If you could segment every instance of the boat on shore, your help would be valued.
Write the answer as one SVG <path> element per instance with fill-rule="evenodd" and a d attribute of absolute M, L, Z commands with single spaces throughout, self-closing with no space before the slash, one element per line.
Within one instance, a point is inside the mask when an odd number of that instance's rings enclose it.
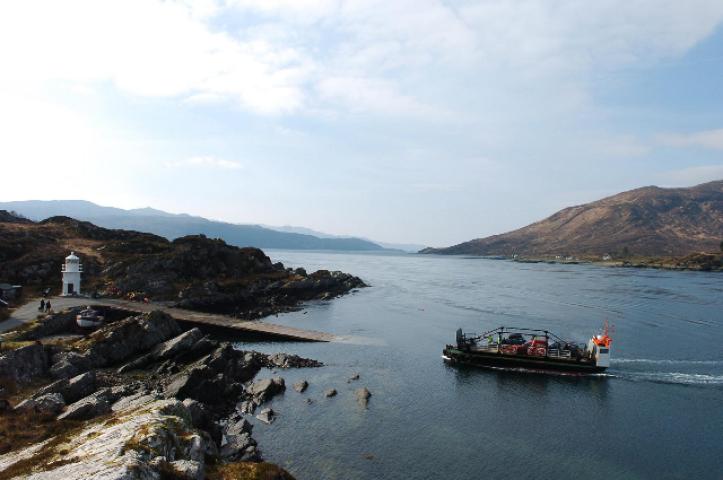
<path fill-rule="evenodd" d="M 79 312 L 76 316 L 76 322 L 79 327 L 84 328 L 97 328 L 103 325 L 105 321 L 105 317 L 97 311 L 88 306 Z"/>
<path fill-rule="evenodd" d="M 606 323 L 602 333 L 591 337 L 586 344 L 567 341 L 547 330 L 513 327 L 501 327 L 479 334 L 464 334 L 460 328 L 456 333 L 456 344 L 446 346 L 443 351 L 443 358 L 450 363 L 492 368 L 520 368 L 534 370 L 548 370 L 574 372 L 601 373 L 610 366 L 610 352 L 612 340 Z"/>

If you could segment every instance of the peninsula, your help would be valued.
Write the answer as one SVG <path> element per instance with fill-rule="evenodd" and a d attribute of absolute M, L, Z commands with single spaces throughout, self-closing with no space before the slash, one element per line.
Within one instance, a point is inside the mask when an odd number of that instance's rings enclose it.
<path fill-rule="evenodd" d="M 424 249 L 419 253 L 476 255 L 526 259 L 530 261 L 565 259 L 589 261 L 604 261 L 635 266 L 645 266 L 665 268 L 721 269 L 720 249 L 723 238 L 723 180 L 706 183 L 690 188 L 675 188 L 645 187 L 625 192 L 590 203 L 566 208 L 543 220 L 511 232 L 473 240 L 449 247 Z"/>
<path fill-rule="evenodd" d="M 291 475 L 276 465 L 263 462 L 262 449 L 253 437 L 254 422 L 273 423 L 277 414 L 264 404 L 287 388 L 278 372 L 291 368 L 319 368 L 321 362 L 284 353 L 269 355 L 232 346 L 217 327 L 232 324 L 241 333 L 326 341 L 331 336 L 288 328 L 284 331 L 249 320 L 295 309 L 308 300 L 328 300 L 367 285 L 352 274 L 322 270 L 308 274 L 303 268 L 290 269 L 273 262 L 260 249 L 235 247 L 203 235 L 186 236 L 172 241 L 152 234 L 106 229 L 67 217 L 53 217 L 38 223 L 0 210 L 0 278 L 23 286 L 25 298 L 41 292 L 59 308 L 34 314 L 35 303 L 22 308 L 32 313 L 26 322 L 2 335 L 0 342 L 0 480 L 20 478 L 66 479 L 75 478 L 144 479 L 149 478 L 198 479 L 292 479 Z M 62 260 L 64 273 L 72 267 L 82 273 L 84 300 L 59 298 Z M 75 322 L 86 304 L 102 313 L 106 323 L 95 331 L 82 330 Z M 361 387 L 358 394 L 361 402 L 369 401 L 369 391 Z M 308 382 L 293 387 L 302 395 Z M 64 278 L 63 293 L 72 293 Z"/>

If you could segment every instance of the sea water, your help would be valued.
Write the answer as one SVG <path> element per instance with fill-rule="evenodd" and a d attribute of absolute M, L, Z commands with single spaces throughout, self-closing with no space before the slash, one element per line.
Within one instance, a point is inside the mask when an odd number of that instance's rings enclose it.
<path fill-rule="evenodd" d="M 256 421 L 253 433 L 267 460 L 280 464 L 300 479 L 469 479 L 487 478 L 686 479 L 723 479 L 723 274 L 608 268 L 589 265 L 526 264 L 477 258 L 412 255 L 270 251 L 269 256 L 287 266 L 345 271 L 359 276 L 372 286 L 336 300 L 308 304 L 303 311 L 272 317 L 269 321 L 333 333 L 345 339 L 337 343 L 239 343 L 238 348 L 289 352 L 323 361 L 325 368 L 276 371 L 287 381 L 287 391 L 271 403 L 279 418 L 269 426 Z M 480 333 L 503 325 L 547 329 L 569 339 L 585 342 L 607 320 L 614 326 L 611 367 L 602 375 L 568 375 L 452 367 L 440 356 L 445 343 L 453 343 L 456 328 Z M 358 403 L 353 390 L 366 386 L 373 394 L 366 407 Z M 311 385 L 302 395 L 289 387 L 302 378 Z M 326 399 L 322 392 L 330 387 L 338 390 L 338 396 Z M 348 380 L 356 372 L 360 380 Z"/>

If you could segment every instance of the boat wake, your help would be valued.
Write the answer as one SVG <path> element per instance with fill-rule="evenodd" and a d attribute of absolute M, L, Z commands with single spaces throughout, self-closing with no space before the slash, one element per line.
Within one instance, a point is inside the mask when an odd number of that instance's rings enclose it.
<path fill-rule="evenodd" d="M 723 360 L 686 360 L 664 359 L 627 358 L 615 358 L 611 359 L 611 364 L 642 364 L 665 365 L 707 365 L 712 366 L 719 365 L 723 365 Z"/>
<path fill-rule="evenodd" d="M 712 386 L 723 385 L 723 375 L 701 374 L 693 373 L 671 372 L 618 372 L 615 376 L 621 379 L 638 382 L 642 381 L 655 383 L 702 386 Z"/>

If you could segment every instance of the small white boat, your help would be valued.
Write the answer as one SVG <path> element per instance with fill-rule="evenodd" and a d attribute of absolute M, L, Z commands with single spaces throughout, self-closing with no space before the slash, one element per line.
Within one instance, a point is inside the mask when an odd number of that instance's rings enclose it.
<path fill-rule="evenodd" d="M 81 311 L 76 317 L 76 322 L 79 327 L 84 328 L 97 328 L 104 324 L 104 316 L 100 315 L 99 312 L 89 307 L 87 307 Z"/>

